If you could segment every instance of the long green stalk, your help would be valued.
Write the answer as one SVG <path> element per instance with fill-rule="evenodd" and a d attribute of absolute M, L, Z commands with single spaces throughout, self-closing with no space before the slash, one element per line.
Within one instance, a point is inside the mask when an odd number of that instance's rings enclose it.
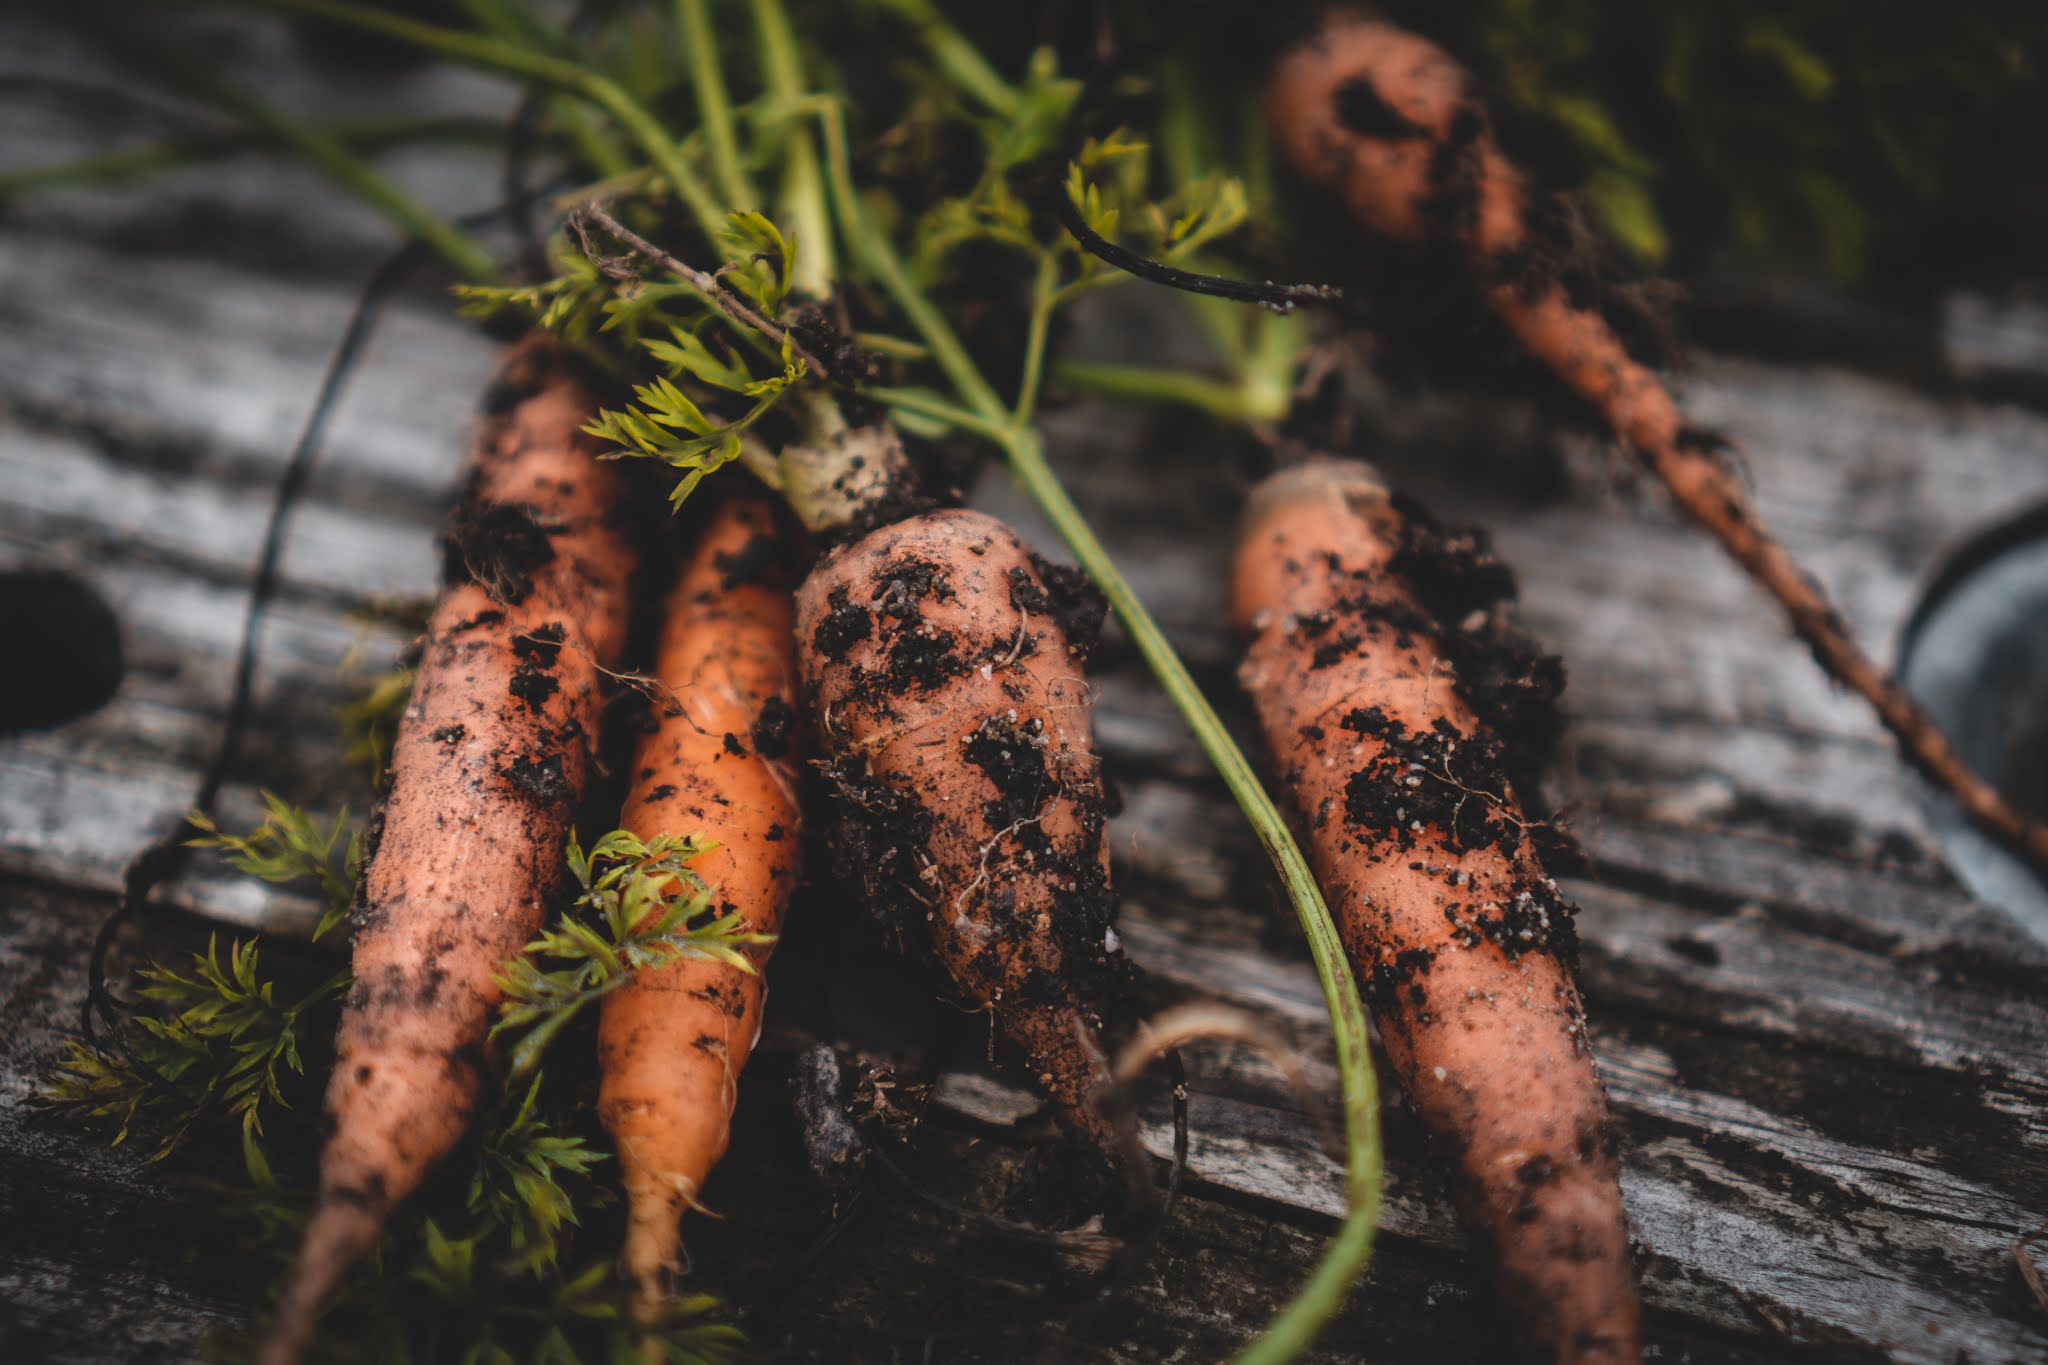
<path fill-rule="evenodd" d="M 740 165 L 730 99 L 724 82 L 715 33 L 711 25 L 707 0 L 676 0 L 678 38 L 690 77 L 715 183 L 731 209 L 741 212 L 755 208 L 757 198 Z"/>
<path fill-rule="evenodd" d="M 1058 303 L 1058 255 L 1048 251 L 1041 255 L 1035 277 L 1025 345 L 1023 368 L 1016 400 L 1011 411 L 1011 424 L 1017 426 L 1026 425 L 1036 408 L 1045 365 L 1051 317 Z"/>
<path fill-rule="evenodd" d="M 925 341 L 935 362 L 969 408 L 980 414 L 995 414 L 999 423 L 1009 419 L 1003 404 L 931 301 L 917 288 L 900 258 L 884 237 L 870 230 L 865 222 L 854 185 L 842 111 L 836 101 L 825 100 L 816 106 L 826 145 L 827 176 L 835 213 L 856 260 L 879 282 Z"/>
<path fill-rule="evenodd" d="M 817 152 L 808 121 L 798 122 L 798 106 L 806 94 L 793 32 L 780 0 L 754 0 L 753 11 L 761 48 L 763 78 L 778 118 L 791 121 L 783 133 L 787 137 L 779 209 L 786 216 L 797 243 L 796 282 L 799 289 L 820 301 L 829 297 L 837 281 L 832 244 L 831 220 L 824 193 Z"/>
<path fill-rule="evenodd" d="M 994 114 L 1008 118 L 1015 113 L 1019 97 L 1015 89 L 990 67 L 977 48 L 946 20 L 929 0 L 879 0 L 880 4 L 915 27 L 940 71 Z"/>
<path fill-rule="evenodd" d="M 235 127 L 152 141 L 117 150 L 0 172 L 0 198 L 45 190 L 117 183 L 152 174 L 227 158 L 250 151 L 277 148 L 280 140 L 251 128 Z M 486 143 L 502 135 L 500 125 L 470 118 L 405 116 L 351 120 L 313 126 L 355 155 L 435 141 Z"/>
<path fill-rule="evenodd" d="M 1194 408 L 1223 421 L 1238 424 L 1278 421 L 1286 416 L 1289 405 L 1284 388 L 1277 397 L 1243 383 L 1192 372 L 1139 365 L 1098 362 L 1062 361 L 1051 367 L 1052 380 L 1068 389 L 1097 396 L 1128 400 L 1169 402 Z"/>
<path fill-rule="evenodd" d="M 68 16 L 80 33 L 128 70 L 217 109 L 260 134 L 295 151 L 315 171 L 376 210 L 410 236 L 428 245 L 462 277 L 476 282 L 495 280 L 499 273 L 495 257 L 475 239 L 425 207 L 406 190 L 349 149 L 333 132 L 302 121 L 170 46 L 155 43 L 145 49 L 136 37 L 96 22 L 91 10 Z"/>
<path fill-rule="evenodd" d="M 479 26 L 501 38 L 546 51 L 555 51 L 574 61 L 581 56 L 569 36 L 555 32 L 539 14 L 518 0 L 462 0 L 463 6 Z M 548 100 L 548 112 L 599 177 L 607 178 L 627 172 L 632 166 L 614 138 L 591 117 L 588 109 L 573 98 L 558 92 Z"/>
<path fill-rule="evenodd" d="M 302 13 L 379 32 L 472 66 L 526 81 L 544 82 L 575 94 L 609 114 L 644 151 L 707 236 L 715 236 L 726 224 L 726 216 L 706 185 L 653 114 L 614 81 L 571 60 L 531 50 L 508 41 L 429 24 L 347 0 L 217 0 L 241 8 Z"/>
<path fill-rule="evenodd" d="M 551 31 L 535 12 L 514 0 L 459 0 L 463 9 L 479 26 L 509 39 L 537 46 L 546 46 L 552 39 Z"/>

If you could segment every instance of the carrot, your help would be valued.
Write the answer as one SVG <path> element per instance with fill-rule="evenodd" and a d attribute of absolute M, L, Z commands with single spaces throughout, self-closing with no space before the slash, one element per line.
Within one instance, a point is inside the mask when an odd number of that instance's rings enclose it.
<path fill-rule="evenodd" d="M 1686 424 L 1667 384 L 1628 352 L 1601 312 L 1576 299 L 1531 225 L 1529 188 L 1496 146 L 1466 71 L 1436 45 L 1361 11 L 1339 7 L 1326 11 L 1317 30 L 1274 65 L 1267 105 L 1276 138 L 1297 172 L 1336 191 L 1360 225 L 1394 242 L 1455 248 L 1491 311 L 1517 339 L 1649 466 L 1678 502 L 1785 611 L 1794 630 L 1830 675 L 1870 703 L 1915 768 L 1953 794 L 1973 821 L 2039 866 L 2048 868 L 2048 827 L 2026 819 L 1967 765 L 1891 674 L 1860 649 L 1824 591 L 1763 527 L 1721 437 Z"/>
<path fill-rule="evenodd" d="M 738 910 L 743 932 L 775 935 L 799 870 L 800 821 L 792 754 L 796 693 L 792 600 L 784 577 L 792 551 L 768 504 L 736 497 L 720 505 L 692 547 L 669 596 L 654 674 L 668 705 L 655 730 L 640 743 L 621 825 L 649 842 L 662 835 L 699 835 L 719 844 L 694 860 L 691 868 L 715 888 L 721 913 Z M 634 1285 L 634 1311 L 646 1317 L 659 1308 L 680 1255 L 679 1219 L 726 1148 L 737 1080 L 759 1032 L 765 993 L 763 978 L 722 962 L 684 959 L 642 970 L 606 998 L 599 1023 L 600 1116 L 617 1144 L 628 1207 L 623 1266 Z M 753 954 L 759 967 L 770 949 Z"/>
<path fill-rule="evenodd" d="M 1369 468 L 1355 462 L 1318 461 L 1282 472 L 1256 490 L 1234 564 L 1234 618 L 1250 636 L 1239 677 L 1253 704 L 1377 1023 L 1385 1052 L 1411 1102 L 1451 1159 L 1454 1195 L 1475 1241 L 1493 1263 L 1503 1296 L 1532 1337 L 1560 1361 L 1636 1360 L 1638 1311 L 1604 1093 L 1594 1070 L 1571 968 L 1576 950 L 1570 909 L 1539 863 L 1537 844 L 1510 785 L 1502 742 L 1479 721 L 1424 605 L 1392 569 L 1406 540 L 1402 518 Z"/>
<path fill-rule="evenodd" d="M 1090 734 L 1090 698 L 1082 666 L 1096 622 L 1065 577 L 1034 558 L 1009 528 L 980 512 L 945 510 L 916 515 L 864 535 L 821 560 L 798 592 L 798 638 L 805 681 L 840 801 L 839 857 L 903 941 L 923 944 L 969 1007 L 990 1013 L 994 1030 L 1023 1061 L 1068 1130 L 1095 1154 L 1104 1175 L 1119 1166 L 1120 1136 L 1092 1101 L 1109 1076 L 1099 1038 L 1108 1001 L 1129 971 L 1113 936 L 1103 788 Z"/>
<path fill-rule="evenodd" d="M 333 1130 L 321 1157 L 317 1201 L 261 1361 L 290 1362 L 308 1340 L 319 1312 L 348 1269 L 374 1246 L 389 1212 L 462 1137 L 478 1098 L 484 1041 L 500 992 L 493 977 L 540 929 L 544 898 L 557 881 L 571 809 L 587 781 L 601 703 L 599 668 L 614 663 L 624 641 L 632 554 L 617 519 L 619 477 L 580 429 L 597 411 L 598 401 L 571 352 L 538 335 L 514 346 L 492 384 L 466 490 L 445 536 L 447 587 L 431 619 L 414 690 L 393 748 L 388 795 L 372 828 L 373 847 L 352 913 L 354 982 L 344 1009 L 326 1105 Z"/>

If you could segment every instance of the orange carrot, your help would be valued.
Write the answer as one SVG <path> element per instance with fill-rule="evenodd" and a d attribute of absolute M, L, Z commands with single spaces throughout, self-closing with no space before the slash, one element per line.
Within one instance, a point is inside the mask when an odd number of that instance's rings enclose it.
<path fill-rule="evenodd" d="M 1594 1070 L 1571 966 L 1576 952 L 1570 909 L 1546 874 L 1509 780 L 1501 741 L 1480 723 L 1420 601 L 1389 568 L 1404 543 L 1402 520 L 1371 470 L 1356 462 L 1315 462 L 1282 472 L 1256 490 L 1234 567 L 1234 618 L 1250 637 L 1240 674 L 1308 839 L 1311 857 L 1377 1021 L 1384 1049 L 1409 1099 L 1451 1159 L 1454 1195 L 1475 1241 L 1492 1262 L 1504 1297 L 1534 1338 L 1558 1361 L 1619 1362 L 1638 1358 L 1637 1305 L 1604 1093 Z"/>
<path fill-rule="evenodd" d="M 786 583 L 792 548 L 766 503 L 736 497 L 720 505 L 693 546 L 669 596 L 654 674 L 667 705 L 656 729 L 641 742 L 621 824 L 647 842 L 664 835 L 700 835 L 720 845 L 692 861 L 692 869 L 714 888 L 720 914 L 737 910 L 742 932 L 776 935 L 799 870 L 800 824 L 792 750 L 796 694 L 792 601 Z M 716 961 L 684 959 L 640 971 L 604 1001 L 599 1034 L 600 1116 L 617 1144 L 629 1216 L 622 1264 L 634 1285 L 634 1310 L 645 1317 L 659 1309 L 680 1256 L 679 1219 L 726 1148 L 738 1077 L 758 1036 L 766 988 L 762 977 Z M 768 946 L 753 952 L 756 967 L 766 964 Z"/>
<path fill-rule="evenodd" d="M 1129 970 L 1114 940 L 1102 784 L 1090 732 L 1090 697 L 1081 665 L 1095 620 L 1073 627 L 1074 596 L 1066 579 L 1037 561 L 1006 526 L 978 512 L 949 510 L 913 516 L 839 548 L 816 567 L 798 593 L 799 656 L 842 808 L 839 857 L 905 942 L 924 944 L 969 1006 L 990 1013 L 994 1028 L 1048 1094 L 1064 1125 L 1098 1156 L 1104 1173 L 1118 1166 L 1121 1138 L 1092 1100 L 1109 1078 L 1099 1037 L 1108 1000 Z"/>
<path fill-rule="evenodd" d="M 597 411 L 598 401 L 571 352 L 538 335 L 514 347 L 493 383 L 466 490 L 446 535 L 446 588 L 429 626 L 418 677 L 391 755 L 389 792 L 372 830 L 373 847 L 352 916 L 354 984 L 346 1002 L 326 1104 L 333 1128 L 321 1160 L 318 1195 L 298 1260 L 260 1359 L 278 1364 L 296 1358 L 323 1306 L 349 1268 L 375 1245 L 388 1213 L 460 1139 L 477 1101 L 486 1032 L 501 993 L 493 977 L 540 929 L 544 898 L 557 881 L 571 808 L 586 783 L 602 699 L 599 668 L 615 663 L 626 632 L 631 550 L 618 522 L 620 478 L 580 429 Z"/>
<path fill-rule="evenodd" d="M 1497 148 L 1466 71 L 1436 45 L 1362 11 L 1339 7 L 1326 11 L 1316 32 L 1277 62 L 1269 86 L 1269 117 L 1284 153 L 1300 174 L 1338 192 L 1359 224 L 1392 241 L 1418 246 L 1436 240 L 1457 250 L 1491 310 L 1514 336 L 1651 468 L 1676 499 L 1778 603 L 1826 672 L 1870 703 L 1914 766 L 1953 794 L 1974 821 L 2039 866 L 2048 868 L 2048 827 L 2027 819 L 1970 769 L 1896 679 L 1858 646 L 1823 590 L 1763 527 L 1721 437 L 1686 425 L 1670 390 L 1657 374 L 1631 356 L 1601 313 L 1575 300 L 1530 225 L 1530 190 Z"/>

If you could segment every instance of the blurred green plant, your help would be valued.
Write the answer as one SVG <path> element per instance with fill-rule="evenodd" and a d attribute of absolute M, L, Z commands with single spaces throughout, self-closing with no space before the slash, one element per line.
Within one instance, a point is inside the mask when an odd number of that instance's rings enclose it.
<path fill-rule="evenodd" d="M 1578 185 L 1593 219 L 1640 261 L 1656 265 L 1675 255 L 1696 260 L 1726 243 L 1773 262 L 1822 269 L 1842 281 L 1870 280 L 1878 272 L 1938 279 L 2014 263 L 2048 225 L 2048 180 L 2012 158 L 2048 138 L 2048 13 L 2032 0 L 1985 0 L 1961 6 L 1816 0 L 1769 3 L 1679 0 L 1649 6 L 1604 0 L 1477 0 L 1464 6 L 1393 5 L 1397 17 L 1444 43 L 1488 83 L 1504 133 L 1542 146 L 1535 159 L 1561 183 Z"/>

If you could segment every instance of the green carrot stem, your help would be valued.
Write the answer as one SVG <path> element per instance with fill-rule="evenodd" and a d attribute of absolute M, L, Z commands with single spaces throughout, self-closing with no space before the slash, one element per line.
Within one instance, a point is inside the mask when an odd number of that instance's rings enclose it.
<path fill-rule="evenodd" d="M 1241 383 L 1186 371 L 1145 366 L 1097 362 L 1061 361 L 1051 367 L 1051 379 L 1063 388 L 1093 395 L 1126 400 L 1161 401 L 1198 409 L 1222 421 L 1238 424 L 1278 421 L 1286 416 L 1289 404 L 1283 391 L 1276 402 L 1272 395 Z"/>
<path fill-rule="evenodd" d="M 678 36 L 685 64 L 688 68 L 714 180 L 733 212 L 754 209 L 758 198 L 741 167 L 734 130 L 731 101 L 724 81 L 716 40 L 706 0 L 676 0 Z"/>
<path fill-rule="evenodd" d="M 830 296 L 836 284 L 831 224 L 816 148 L 808 123 L 798 122 L 786 129 L 785 165 L 778 210 L 786 216 L 797 244 L 795 284 L 801 291 L 820 301 Z M 798 119 L 805 89 L 794 35 L 781 0 L 754 0 L 753 9 L 760 45 L 764 82 L 781 118 Z"/>
<path fill-rule="evenodd" d="M 939 70 L 992 113 L 1006 117 L 1015 114 L 1020 96 L 986 61 L 981 54 L 928 0 L 880 0 L 881 5 L 915 27 Z"/>
<path fill-rule="evenodd" d="M 279 146 L 280 140 L 252 127 L 234 127 L 147 142 L 123 149 L 0 172 L 0 198 L 53 189 L 112 184 Z M 391 148 L 434 142 L 490 143 L 503 132 L 498 122 L 461 117 L 390 117 L 351 120 L 312 126 L 358 157 Z"/>
<path fill-rule="evenodd" d="M 531 50 L 508 41 L 416 21 L 391 12 L 343 0 L 219 0 L 238 7 L 301 13 L 383 33 L 468 65 L 513 78 L 550 84 L 576 95 L 606 112 L 633 138 L 692 215 L 706 238 L 714 238 L 725 225 L 727 215 L 656 117 L 616 82 L 574 61 Z"/>

